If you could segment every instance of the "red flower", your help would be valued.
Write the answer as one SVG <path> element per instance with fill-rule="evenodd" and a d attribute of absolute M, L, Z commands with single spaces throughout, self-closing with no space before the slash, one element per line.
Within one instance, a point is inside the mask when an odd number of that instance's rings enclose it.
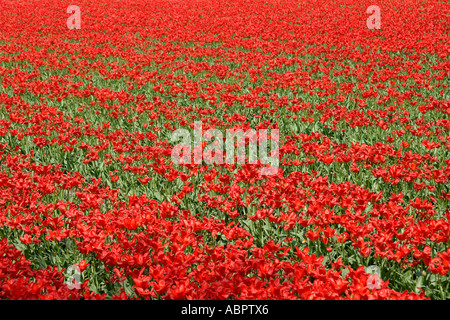
<path fill-rule="evenodd" d="M 89 264 L 90 263 L 87 263 L 84 259 L 82 260 L 77 264 L 79 267 L 81 272 L 83 272 Z"/>

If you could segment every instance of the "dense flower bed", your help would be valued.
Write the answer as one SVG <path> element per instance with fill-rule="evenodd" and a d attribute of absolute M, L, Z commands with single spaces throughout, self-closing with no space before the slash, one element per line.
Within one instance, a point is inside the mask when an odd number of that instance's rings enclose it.
<path fill-rule="evenodd" d="M 368 1 L 341 0 L 275 1 L 250 0 L 210 1 L 77 1 L 0 1 L 0 299 L 449 299 L 450 239 L 450 120 L 450 45 L 449 26 L 450 4 L 443 1 L 380 1 L 381 29 L 371 30 L 366 26 Z M 173 131 L 182 128 L 193 131 L 195 121 L 202 121 L 202 129 L 280 130 L 279 166 L 275 175 L 261 175 L 264 164 L 177 164 L 171 159 Z M 81 29 L 69 29 L 66 24 L 70 3 L 80 7 Z M 67 270 L 74 265 L 79 271 L 79 286 L 71 288 Z M 378 278 L 367 272 L 370 265 L 381 270 Z"/>

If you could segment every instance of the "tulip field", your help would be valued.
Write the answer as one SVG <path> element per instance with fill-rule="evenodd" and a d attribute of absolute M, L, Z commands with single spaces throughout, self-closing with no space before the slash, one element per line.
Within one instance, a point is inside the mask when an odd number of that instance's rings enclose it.
<path fill-rule="evenodd" d="M 450 300 L 450 1 L 424 0 L 103 0 L 0 0 L 0 299 L 149 300 L 357 300 L 376 299 L 399 300 Z M 172 158 L 174 130 L 183 129 L 193 133 L 195 121 L 201 122 L 203 129 L 279 130 L 279 163 L 273 174 L 260 174 L 266 163 L 175 163 Z M 370 28 L 370 6 L 378 8 L 378 27 Z M 211 143 L 203 140 L 201 150 Z M 244 150 L 251 148 L 246 139 Z"/>

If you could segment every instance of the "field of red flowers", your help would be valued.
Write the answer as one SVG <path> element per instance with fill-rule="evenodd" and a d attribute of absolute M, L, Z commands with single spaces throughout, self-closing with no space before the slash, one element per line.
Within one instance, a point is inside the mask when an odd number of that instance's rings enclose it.
<path fill-rule="evenodd" d="M 334 0 L 132 0 L 122 1 L 0 0 L 0 299 L 450 299 L 450 2 L 431 0 Z M 178 128 L 193 130 L 193 121 L 201 121 L 204 129 L 279 129 L 280 164 L 276 175 L 260 175 L 261 164 L 175 164 L 171 159 L 171 134 Z M 367 8 L 372 5 L 380 7 L 381 29 L 369 29 Z M 82 27 L 69 30 L 67 6 L 79 6 Z"/>

